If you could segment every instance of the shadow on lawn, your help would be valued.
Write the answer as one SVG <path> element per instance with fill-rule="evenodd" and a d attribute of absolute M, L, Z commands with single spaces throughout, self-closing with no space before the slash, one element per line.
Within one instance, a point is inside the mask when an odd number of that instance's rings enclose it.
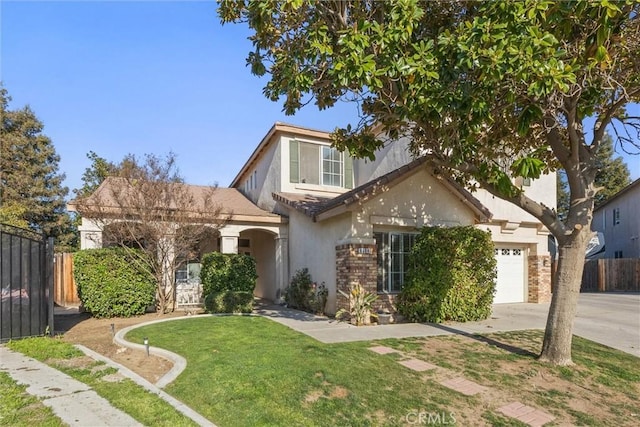
<path fill-rule="evenodd" d="M 529 350 L 525 349 L 501 342 L 485 336 L 464 331 L 440 324 L 430 323 L 429 325 L 442 330 L 452 333 L 452 334 L 464 336 L 471 339 L 488 344 L 517 355 L 534 358 L 538 358 L 538 354 L 534 353 Z"/>

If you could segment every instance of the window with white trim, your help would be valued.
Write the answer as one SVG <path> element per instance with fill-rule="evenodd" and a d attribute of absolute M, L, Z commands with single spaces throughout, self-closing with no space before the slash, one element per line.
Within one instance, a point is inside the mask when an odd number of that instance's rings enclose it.
<path fill-rule="evenodd" d="M 377 247 L 377 262 L 378 274 L 377 289 L 379 293 L 396 293 L 400 292 L 405 281 L 405 277 L 409 267 L 409 261 L 411 249 L 415 243 L 416 233 L 374 233 Z"/>
<path fill-rule="evenodd" d="M 290 182 L 345 188 L 349 189 L 353 187 L 353 161 L 350 155 L 327 145 L 316 144 L 294 140 L 290 140 L 290 165 Z"/>

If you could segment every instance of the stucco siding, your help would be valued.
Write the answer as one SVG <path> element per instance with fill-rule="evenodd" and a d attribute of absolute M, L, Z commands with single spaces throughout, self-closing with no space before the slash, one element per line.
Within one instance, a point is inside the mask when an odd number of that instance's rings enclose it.
<path fill-rule="evenodd" d="M 372 238 L 372 226 L 404 227 L 415 228 L 436 225 L 449 226 L 474 224 L 474 213 L 426 170 L 422 169 L 413 175 L 365 203 L 361 212 L 356 214 L 358 219 L 354 223 L 354 237 Z M 364 230 L 358 231 L 358 226 Z"/>
<path fill-rule="evenodd" d="M 327 307 L 327 313 L 335 314 L 336 290 L 336 263 L 335 248 L 338 243 L 348 237 L 350 232 L 350 217 L 349 213 L 318 223 L 313 221 L 308 217 L 295 211 L 291 211 L 289 219 L 289 252 L 290 266 L 289 270 L 291 278 L 299 269 L 308 268 L 313 280 L 319 284 L 324 282 L 329 291 Z"/>
<path fill-rule="evenodd" d="M 266 231 L 256 230 L 247 230 L 240 233 L 240 239 L 250 239 L 250 255 L 256 260 L 256 264 L 258 277 L 254 294 L 259 297 L 273 301 L 277 300 L 276 291 L 277 293 L 275 262 L 275 235 Z"/>

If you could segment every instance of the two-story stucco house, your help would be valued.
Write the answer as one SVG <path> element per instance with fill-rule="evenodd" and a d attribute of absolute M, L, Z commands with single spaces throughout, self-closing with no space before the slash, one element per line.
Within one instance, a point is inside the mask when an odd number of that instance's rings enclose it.
<path fill-rule="evenodd" d="M 604 237 L 604 252 L 598 255 L 602 258 L 640 258 L 640 178 L 618 192 L 595 210 L 591 229 L 602 233 Z"/>
<path fill-rule="evenodd" d="M 324 282 L 329 290 L 327 312 L 332 313 L 349 303 L 336 290 L 346 290 L 357 283 L 380 296 L 380 304 L 391 310 L 394 297 L 402 288 L 410 248 L 421 226 L 473 225 L 490 232 L 495 243 L 498 266 L 497 290 L 494 302 L 547 302 L 550 298 L 550 258 L 548 250 L 548 230 L 536 219 L 522 210 L 481 190 L 472 194 L 454 182 L 433 173 L 422 159 L 412 160 L 405 141 L 394 142 L 378 152 L 375 161 L 356 159 L 331 147 L 330 133 L 277 122 L 263 138 L 228 188 L 215 191 L 232 220 L 219 230 L 218 238 L 207 247 L 224 252 L 244 252 L 256 257 L 259 275 L 256 296 L 279 302 L 292 276 L 298 269 L 307 268 L 316 282 Z M 555 175 L 545 175 L 539 179 L 519 183 L 527 194 L 549 206 L 556 206 Z M 89 218 L 84 218 L 80 229 L 83 248 L 100 246 L 102 230 Z"/>

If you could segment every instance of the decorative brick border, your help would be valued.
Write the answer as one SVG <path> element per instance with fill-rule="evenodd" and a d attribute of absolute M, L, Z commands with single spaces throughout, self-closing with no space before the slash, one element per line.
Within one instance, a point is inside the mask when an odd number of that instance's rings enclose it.
<path fill-rule="evenodd" d="M 375 244 L 344 244 L 336 246 L 336 288 L 349 295 L 352 288 L 359 284 L 368 292 L 377 293 L 377 256 Z M 349 310 L 351 302 L 338 291 L 336 301 L 336 310 L 344 309 Z"/>

